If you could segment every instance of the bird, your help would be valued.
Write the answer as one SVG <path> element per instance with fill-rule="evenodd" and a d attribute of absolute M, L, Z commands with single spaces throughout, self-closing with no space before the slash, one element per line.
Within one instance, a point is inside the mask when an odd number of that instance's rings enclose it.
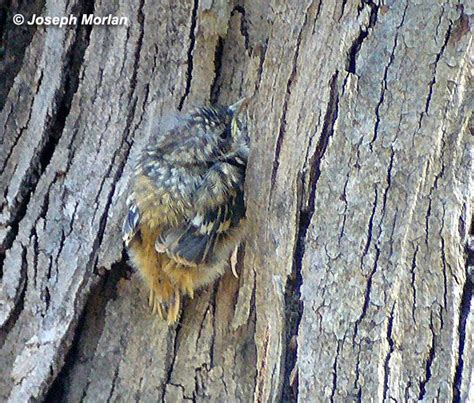
<path fill-rule="evenodd" d="M 247 102 L 245 98 L 230 106 L 213 105 L 196 107 L 186 114 L 177 116 L 167 128 L 153 130 L 149 141 L 138 159 L 129 182 L 129 194 L 126 201 L 127 209 L 122 228 L 122 236 L 132 264 L 140 273 L 149 291 L 148 303 L 152 311 L 171 326 L 179 319 L 183 296 L 193 298 L 195 291 L 211 283 L 221 276 L 228 265 L 229 256 L 240 242 L 245 231 L 245 216 L 244 183 L 249 150 L 249 138 L 246 125 L 240 117 Z"/>

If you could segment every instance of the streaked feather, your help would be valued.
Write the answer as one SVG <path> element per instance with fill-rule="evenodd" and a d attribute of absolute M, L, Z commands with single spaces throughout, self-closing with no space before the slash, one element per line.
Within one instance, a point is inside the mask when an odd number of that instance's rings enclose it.
<path fill-rule="evenodd" d="M 237 227 L 245 214 L 245 207 L 244 203 L 243 192 L 240 190 L 231 193 L 225 203 L 221 204 L 214 208 L 207 210 L 204 214 L 198 213 L 189 219 L 181 226 L 177 228 L 170 228 L 162 232 L 156 239 L 155 248 L 158 252 L 165 252 L 172 258 L 189 265 L 198 265 L 208 262 L 220 237 L 225 237 L 227 233 Z"/>
<path fill-rule="evenodd" d="M 127 246 L 133 238 L 137 232 L 139 227 L 140 216 L 138 207 L 132 202 L 129 207 L 128 211 L 123 223 L 122 230 L 122 238 Z"/>

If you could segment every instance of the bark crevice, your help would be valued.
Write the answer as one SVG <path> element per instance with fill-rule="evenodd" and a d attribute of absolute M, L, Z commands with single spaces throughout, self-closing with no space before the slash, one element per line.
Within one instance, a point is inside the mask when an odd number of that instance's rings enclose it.
<path fill-rule="evenodd" d="M 394 304 L 388 319 L 386 339 L 388 343 L 388 351 L 384 361 L 384 373 L 383 396 L 383 401 L 386 401 L 387 395 L 389 392 L 390 363 L 391 356 L 395 349 L 395 345 L 392 334 L 393 330 L 393 324 L 394 316 L 395 304 Z"/>
<path fill-rule="evenodd" d="M 436 82 L 436 78 L 438 65 L 440 60 L 443 55 L 451 34 L 452 24 L 450 24 L 446 32 L 444 42 L 440 50 L 436 56 L 434 63 L 433 72 L 433 76 L 431 82 L 429 83 L 429 87 L 428 94 L 426 100 L 424 112 L 427 114 L 429 112 L 429 108 L 431 101 L 432 97 L 433 87 Z M 421 126 L 421 120 L 420 118 L 419 127 Z"/>
<path fill-rule="evenodd" d="M 435 354 L 436 342 L 436 338 L 435 331 L 433 325 L 433 313 L 431 313 L 430 321 L 430 325 L 429 325 L 432 337 L 431 338 L 430 348 L 428 352 L 428 355 L 425 362 L 425 372 L 423 380 L 420 381 L 419 386 L 419 393 L 418 400 L 422 401 L 426 393 L 426 386 L 430 380 L 432 376 L 432 372 L 431 368 L 436 355 Z"/>
<path fill-rule="evenodd" d="M 284 298 L 285 302 L 285 336 L 285 346 L 290 346 L 292 339 L 296 337 L 303 312 L 303 305 L 300 288 L 303 282 L 302 273 L 302 267 L 307 239 L 307 232 L 313 216 L 315 207 L 315 195 L 317 183 L 320 175 L 320 165 L 334 131 L 334 126 L 338 116 L 339 101 L 338 80 L 338 71 L 336 71 L 330 81 L 330 91 L 329 98 L 319 140 L 314 153 L 307 161 L 310 170 L 305 188 L 300 188 L 301 196 L 298 202 L 297 229 L 295 249 L 293 253 L 293 261 L 292 270 L 286 281 Z M 298 398 L 298 379 L 297 374 L 292 385 L 290 376 L 296 365 L 298 345 L 293 348 L 287 348 L 285 357 L 283 399 L 288 399 L 296 402 Z"/>
<path fill-rule="evenodd" d="M 473 276 L 471 272 L 474 267 L 474 250 L 470 249 L 469 243 L 466 247 L 466 277 L 461 296 L 461 301 L 458 324 L 458 332 L 459 342 L 457 352 L 457 359 L 453 383 L 453 401 L 460 402 L 462 397 L 461 386 L 463 381 L 464 359 L 465 355 L 469 354 L 469 351 L 465 351 L 467 330 L 467 320 L 472 308 L 472 302 L 474 291 Z M 474 225 L 471 225 L 470 237 L 474 240 Z"/>
<path fill-rule="evenodd" d="M 220 90 L 219 80 L 221 75 L 223 58 L 224 42 L 225 42 L 223 38 L 219 36 L 216 44 L 214 58 L 214 78 L 212 84 L 211 83 L 210 98 L 211 104 L 216 104 L 218 101 Z"/>
<path fill-rule="evenodd" d="M 378 130 L 380 123 L 381 119 L 380 112 L 381 107 L 384 102 L 385 98 L 385 93 L 388 89 L 387 79 L 388 77 L 388 72 L 394 61 L 395 57 L 395 52 L 397 48 L 398 44 L 398 38 L 400 29 L 404 23 L 409 3 L 407 1 L 402 15 L 401 20 L 398 26 L 397 26 L 392 49 L 391 50 L 388 62 L 384 69 L 383 77 L 381 86 L 381 90 L 379 99 L 375 109 L 375 124 L 373 132 L 373 136 L 370 142 L 369 146 L 372 151 L 373 149 L 373 143 L 377 140 L 378 134 Z"/>
<path fill-rule="evenodd" d="M 366 3 L 370 8 L 369 22 L 367 26 L 361 28 L 357 37 L 352 43 L 348 51 L 346 66 L 346 71 L 353 74 L 357 74 L 356 69 L 356 63 L 358 55 L 363 43 L 367 38 L 370 32 L 374 27 L 377 21 L 379 6 L 374 3 L 370 1 L 371 2 L 362 2 L 361 8 L 358 10 L 359 14 Z"/>
<path fill-rule="evenodd" d="M 190 92 L 192 79 L 193 67 L 193 53 L 196 41 L 196 34 L 195 32 L 197 24 L 197 17 L 199 6 L 199 0 L 194 0 L 191 15 L 191 21 L 189 35 L 189 45 L 187 55 L 187 66 L 185 88 L 184 93 L 181 98 L 178 105 L 178 110 L 182 110 L 184 104 Z"/>
<path fill-rule="evenodd" d="M 65 357 L 63 366 L 54 380 L 45 397 L 45 401 L 64 401 L 68 392 L 71 388 L 71 381 L 73 377 L 74 366 L 80 361 L 84 362 L 92 359 L 90 354 L 94 354 L 98 346 L 101 335 L 105 325 L 105 319 L 107 304 L 112 300 L 117 299 L 117 287 L 120 280 L 125 279 L 130 279 L 132 270 L 126 261 L 126 256 L 124 252 L 120 261 L 112 265 L 110 270 L 100 272 L 100 279 L 92 286 L 86 302 L 83 311 L 79 317 L 70 348 Z M 89 378 L 82 393 L 82 398 L 86 397 L 90 380 Z M 86 344 L 88 345 L 88 355 L 83 350 Z"/>

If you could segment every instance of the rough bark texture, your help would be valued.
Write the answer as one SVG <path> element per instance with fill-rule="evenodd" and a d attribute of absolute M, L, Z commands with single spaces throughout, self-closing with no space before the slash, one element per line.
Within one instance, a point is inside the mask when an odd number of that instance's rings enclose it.
<path fill-rule="evenodd" d="M 466 401 L 474 399 L 473 361 L 472 258 L 467 247 L 472 226 L 472 64 L 471 3 L 467 1 L 383 1 L 362 0 L 281 2 L 226 0 L 153 1 L 54 0 L 27 5 L 17 1 L 3 8 L 0 108 L 2 200 L 0 222 L 2 285 L 0 292 L 0 399 L 16 402 L 41 399 L 76 401 L 329 401 L 356 400 L 369 401 Z M 192 105 L 210 102 L 230 103 L 245 95 L 253 97 L 247 115 L 253 142 L 247 182 L 249 236 L 237 259 L 239 279 L 228 274 L 186 304 L 179 326 L 172 329 L 154 319 L 146 306 L 146 292 L 138 276 L 127 265 L 120 237 L 125 194 L 133 160 L 147 142 L 150 126 L 161 117 Z M 89 13 L 130 17 L 128 26 L 66 27 L 14 27 L 10 18 L 16 13 L 61 15 Z"/>

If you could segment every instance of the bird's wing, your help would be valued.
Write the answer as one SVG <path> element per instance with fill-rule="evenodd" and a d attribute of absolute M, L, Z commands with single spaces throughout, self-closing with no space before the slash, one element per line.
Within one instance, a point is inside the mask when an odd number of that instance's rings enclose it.
<path fill-rule="evenodd" d="M 225 237 L 237 226 L 245 214 L 245 207 L 244 203 L 243 190 L 239 188 L 230 191 L 224 202 L 203 211 L 198 211 L 183 225 L 177 228 L 173 228 L 163 231 L 157 238 L 155 247 L 158 252 L 165 252 L 173 259 L 180 263 L 193 266 L 208 263 L 209 260 L 220 237 Z"/>
<path fill-rule="evenodd" d="M 137 232 L 139 228 L 140 215 L 138 207 L 133 200 L 128 203 L 128 209 L 127 214 L 124 220 L 122 228 L 122 236 L 124 241 L 127 246 Z"/>

